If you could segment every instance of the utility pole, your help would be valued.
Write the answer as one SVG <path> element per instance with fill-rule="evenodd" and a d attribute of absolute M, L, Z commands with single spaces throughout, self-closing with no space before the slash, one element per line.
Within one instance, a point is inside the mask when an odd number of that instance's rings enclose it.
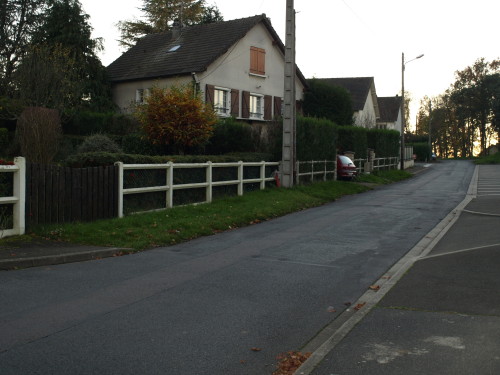
<path fill-rule="evenodd" d="M 404 171 L 405 161 L 405 147 L 404 140 L 405 122 L 405 101 L 404 76 L 405 66 L 404 57 L 404 53 L 402 53 L 402 64 L 401 68 L 402 78 L 401 80 L 402 84 L 402 89 L 401 118 L 401 138 L 400 142 L 401 146 L 400 155 L 401 160 L 400 161 L 400 169 Z"/>
<path fill-rule="evenodd" d="M 433 152 L 432 150 L 431 131 L 432 109 L 432 103 L 430 99 L 429 102 L 429 116 L 428 133 L 429 153 L 429 161 L 432 161 L 432 156 Z"/>
<path fill-rule="evenodd" d="M 296 75 L 295 62 L 295 13 L 293 0 L 286 0 L 286 28 L 285 51 L 284 89 L 283 137 L 282 160 L 282 186 L 287 187 L 292 187 L 294 182 L 295 173 L 296 151 L 296 108 L 295 79 Z"/>

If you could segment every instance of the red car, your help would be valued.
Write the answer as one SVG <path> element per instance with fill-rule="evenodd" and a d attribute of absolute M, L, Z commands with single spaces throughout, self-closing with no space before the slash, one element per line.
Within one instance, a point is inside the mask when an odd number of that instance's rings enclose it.
<path fill-rule="evenodd" d="M 344 155 L 337 155 L 337 178 L 340 179 L 346 179 L 350 180 L 357 176 L 357 170 L 355 165 L 352 160 L 348 157 Z"/>

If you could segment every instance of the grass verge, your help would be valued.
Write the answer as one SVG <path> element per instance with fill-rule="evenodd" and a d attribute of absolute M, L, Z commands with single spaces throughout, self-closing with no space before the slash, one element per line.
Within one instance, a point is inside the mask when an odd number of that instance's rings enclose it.
<path fill-rule="evenodd" d="M 500 164 L 500 153 L 496 153 L 496 154 L 491 155 L 478 158 L 474 160 L 474 163 L 477 164 Z"/>
<path fill-rule="evenodd" d="M 81 244 L 129 248 L 135 251 L 162 246 L 166 246 L 236 228 L 254 224 L 294 212 L 325 204 L 346 195 L 361 193 L 371 188 L 355 182 L 329 181 L 309 185 L 297 186 L 291 189 L 277 188 L 255 191 L 240 197 L 233 197 L 217 200 L 210 204 L 176 207 L 166 210 L 130 215 L 120 219 L 111 219 L 85 223 L 77 223 L 39 226 L 32 230 L 31 237 Z M 383 173 L 377 176 L 385 183 L 402 179 L 403 175 L 391 173 L 387 174 Z M 411 173 L 403 172 L 405 178 L 411 177 Z M 27 241 L 26 236 L 20 236 L 19 241 Z M 12 241 L 14 239 L 0 240 L 0 246 L 4 240 Z"/>

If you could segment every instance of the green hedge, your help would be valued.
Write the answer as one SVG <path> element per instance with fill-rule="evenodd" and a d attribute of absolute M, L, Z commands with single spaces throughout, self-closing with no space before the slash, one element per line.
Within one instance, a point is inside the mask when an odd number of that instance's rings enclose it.
<path fill-rule="evenodd" d="M 428 143 L 426 142 L 421 142 L 417 143 L 407 144 L 413 146 L 413 153 L 417 155 L 416 156 L 418 161 L 428 161 L 430 157 L 430 148 Z"/>
<path fill-rule="evenodd" d="M 63 130 L 64 134 L 77 135 L 91 135 L 96 133 L 100 133 L 120 135 L 125 135 L 138 129 L 138 122 L 132 117 L 127 115 L 119 114 L 112 112 L 103 113 L 86 111 L 81 111 L 74 113 L 68 113 L 68 119 L 63 125 Z"/>
<path fill-rule="evenodd" d="M 365 158 L 368 156 L 366 155 L 368 146 L 368 138 L 367 134 L 368 130 L 364 128 L 356 126 L 339 126 L 338 129 L 338 139 L 337 148 L 340 153 L 351 151 L 355 153 L 355 158 Z"/>
<path fill-rule="evenodd" d="M 255 144 L 252 133 L 252 126 L 247 123 L 237 121 L 233 118 L 227 118 L 229 119 L 220 120 L 214 127 L 214 132 L 206 148 L 207 153 L 218 155 L 233 152 L 251 152 L 255 151 Z"/>
<path fill-rule="evenodd" d="M 217 162 L 234 162 L 239 161 L 250 162 L 271 161 L 273 155 L 260 153 L 234 153 L 223 155 L 176 155 L 154 156 L 134 154 L 98 152 L 76 154 L 68 157 L 64 163 L 65 166 L 77 168 L 112 165 L 116 162 L 120 161 L 127 164 L 145 164 L 166 163 L 170 161 L 177 163 L 203 163 L 208 161 Z"/>
<path fill-rule="evenodd" d="M 334 160 L 336 156 L 337 128 L 334 122 L 324 119 L 320 119 L 305 117 L 299 117 L 297 120 L 297 132 L 296 136 L 297 148 L 297 160 Z"/>
<path fill-rule="evenodd" d="M 377 157 L 391 157 L 399 155 L 400 151 L 400 134 L 397 130 L 375 129 L 369 129 L 367 132 L 367 138 L 368 148 L 374 149 Z"/>

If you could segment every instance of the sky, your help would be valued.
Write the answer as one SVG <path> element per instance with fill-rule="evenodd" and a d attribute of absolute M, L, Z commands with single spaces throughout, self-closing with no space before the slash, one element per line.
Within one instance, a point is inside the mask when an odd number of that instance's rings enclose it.
<path fill-rule="evenodd" d="M 405 70 L 404 81 L 405 89 L 412 97 L 410 123 L 414 124 L 420 101 L 424 96 L 433 97 L 444 93 L 455 80 L 455 72 L 473 65 L 477 59 L 484 57 L 488 62 L 500 57 L 499 28 L 500 0 L 293 0 L 296 12 L 296 63 L 306 78 L 374 77 L 378 97 L 398 95 L 401 91 L 402 53 L 405 58 Z M 93 29 L 93 38 L 103 37 L 105 52 L 98 54 L 104 65 L 109 65 L 125 51 L 118 45 L 119 33 L 116 22 L 141 17 L 142 0 L 80 0 L 84 11 L 90 16 L 89 22 Z M 285 42 L 286 0 L 207 0 L 207 4 L 216 5 L 226 21 L 265 13 L 283 42 Z M 412 60 L 423 53 L 423 58 Z"/>

